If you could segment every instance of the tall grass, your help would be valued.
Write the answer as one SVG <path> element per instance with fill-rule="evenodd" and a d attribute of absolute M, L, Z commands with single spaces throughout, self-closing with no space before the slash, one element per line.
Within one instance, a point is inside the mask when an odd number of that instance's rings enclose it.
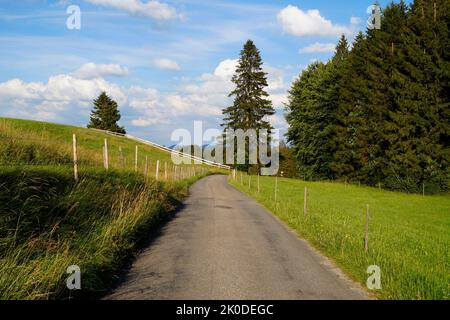
<path fill-rule="evenodd" d="M 240 179 L 230 180 L 232 184 L 261 203 L 325 254 L 331 258 L 354 279 L 365 285 L 368 276 L 366 272 L 368 265 L 377 265 L 381 267 L 382 275 L 382 289 L 373 293 L 378 297 L 384 299 L 450 299 L 450 195 L 432 196 L 423 196 L 384 191 L 376 188 L 361 187 L 336 183 L 308 182 L 290 179 L 278 178 L 278 188 L 277 201 L 274 200 L 275 177 L 260 177 L 261 191 L 257 192 L 256 176 L 252 176 L 251 189 L 248 185 L 248 177 L 244 177 L 242 185 Z M 370 212 L 369 235 L 369 254 L 364 253 L 364 239 L 365 207 L 369 203 Z M 308 209 L 306 216 L 303 211 L 304 186 L 308 186 Z"/>
<path fill-rule="evenodd" d="M 189 185 L 200 178 L 203 174 L 179 176 L 168 175 L 166 182 L 154 180 L 156 160 L 161 161 L 160 178 L 164 179 L 163 162 L 170 163 L 170 154 L 124 138 L 111 136 L 87 129 L 39 122 L 13 119 L 0 119 L 0 299 L 65 299 L 73 297 L 97 297 L 103 295 L 118 276 L 125 262 L 135 255 L 142 241 L 147 238 L 149 230 L 160 222 L 186 194 Z M 78 265 L 81 269 L 81 291 L 69 291 L 66 287 L 66 268 L 71 265 Z M 78 144 L 80 181 L 74 182 L 72 167 L 72 133 L 77 134 Z M 104 138 L 108 139 L 110 154 L 110 171 L 104 171 L 102 149 Z M 138 172 L 134 168 L 134 153 L 136 144 L 139 148 Z M 149 161 L 149 176 L 143 176 L 145 156 Z M 124 167 L 119 155 L 119 146 L 126 161 Z"/>
<path fill-rule="evenodd" d="M 110 167 L 116 169 L 124 171 L 134 171 L 135 153 L 135 147 L 138 146 L 138 171 L 143 173 L 145 160 L 147 156 L 150 165 L 154 170 L 157 159 L 161 162 L 171 162 L 171 155 L 150 146 L 121 137 L 113 136 L 96 131 L 77 127 L 26 120 L 0 118 L 0 165 L 10 166 L 15 165 L 41 165 L 70 166 L 72 162 L 72 134 L 77 134 L 79 167 L 81 172 L 86 168 L 103 168 L 103 154 L 104 138 L 108 140 Z M 119 151 L 121 147 L 125 165 L 123 169 Z"/>
<path fill-rule="evenodd" d="M 187 192 L 187 186 L 199 177 L 176 184 L 167 184 L 145 180 L 139 175 L 126 175 L 114 173 L 102 174 L 93 171 L 81 181 L 77 183 L 72 182 L 71 172 L 62 170 L 57 172 L 44 169 L 27 171 L 22 169 L 5 169 L 0 172 L 0 197 L 6 201 L 0 202 L 0 232 L 2 241 L 0 251 L 0 299 L 35 299 L 68 298 L 72 295 L 94 297 L 103 294 L 120 272 L 123 263 L 135 254 L 140 241 L 146 237 L 149 229 L 157 225 Z M 65 286 L 66 268 L 71 265 L 79 265 L 82 273 L 82 290 L 78 292 L 70 292 Z M 11 192 L 15 195 L 6 200 Z"/>

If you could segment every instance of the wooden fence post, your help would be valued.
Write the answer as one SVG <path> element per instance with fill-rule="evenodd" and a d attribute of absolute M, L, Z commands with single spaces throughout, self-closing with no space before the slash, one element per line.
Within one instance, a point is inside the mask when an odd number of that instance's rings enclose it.
<path fill-rule="evenodd" d="M 247 176 L 249 177 L 249 189 L 251 189 L 251 175 Z"/>
<path fill-rule="evenodd" d="M 119 160 L 122 168 L 123 170 L 125 166 L 124 164 L 124 160 L 123 151 L 121 146 L 119 146 Z"/>
<path fill-rule="evenodd" d="M 257 181 L 257 190 L 259 194 L 260 192 L 260 176 L 258 172 Z"/>
<path fill-rule="evenodd" d="M 104 145 L 105 159 L 105 169 L 108 170 L 109 170 L 109 163 L 108 146 L 107 140 L 105 137 L 104 141 Z"/>
<path fill-rule="evenodd" d="M 367 203 L 366 208 L 366 213 L 365 230 L 364 247 L 365 253 L 369 252 L 368 251 L 369 231 L 369 206 Z"/>
<path fill-rule="evenodd" d="M 306 217 L 307 213 L 307 197 L 308 193 L 307 188 L 305 185 L 304 192 L 304 214 Z"/>
<path fill-rule="evenodd" d="M 156 180 L 159 180 L 159 168 L 160 162 L 161 161 L 157 160 L 156 165 L 156 173 L 155 178 L 156 176 Z"/>
<path fill-rule="evenodd" d="M 434 22 L 436 22 L 437 18 L 437 5 L 435 1 L 434 3 Z"/>
<path fill-rule="evenodd" d="M 138 147 L 136 144 L 135 149 L 135 170 L 137 173 L 138 165 Z"/>
<path fill-rule="evenodd" d="M 102 149 L 102 157 L 104 169 L 106 167 L 105 154 L 105 147 L 103 144 Z"/>
<path fill-rule="evenodd" d="M 77 147 L 77 143 L 76 134 L 73 134 L 73 155 L 74 173 L 74 177 L 75 181 L 78 181 L 78 164 Z"/>
<path fill-rule="evenodd" d="M 169 180 L 168 179 L 167 164 L 167 162 L 165 162 L 164 165 L 164 173 L 165 181 Z"/>

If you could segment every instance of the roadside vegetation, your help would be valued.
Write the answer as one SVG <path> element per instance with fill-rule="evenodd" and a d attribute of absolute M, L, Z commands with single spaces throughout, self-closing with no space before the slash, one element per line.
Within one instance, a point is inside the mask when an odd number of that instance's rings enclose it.
<path fill-rule="evenodd" d="M 185 170 L 185 176 L 178 175 L 177 179 L 169 173 L 166 182 L 162 164 L 159 181 L 153 178 L 156 160 L 169 163 L 170 154 L 142 144 L 138 144 L 140 154 L 137 173 L 134 166 L 134 154 L 136 142 L 120 137 L 113 137 L 100 132 L 79 128 L 25 120 L 0 119 L 0 299 L 66 299 L 72 297 L 97 297 L 103 295 L 118 277 L 123 266 L 137 253 L 140 246 L 148 238 L 150 230 L 164 220 L 187 193 L 189 185 L 211 171 L 197 169 L 197 174 L 193 175 L 193 170 Z M 78 265 L 81 270 L 81 290 L 70 291 L 66 288 L 67 268 L 71 265 Z M 78 181 L 74 181 L 72 155 L 72 133 L 77 133 L 80 177 Z M 110 143 L 110 168 L 107 172 L 103 167 L 102 146 L 106 137 Z M 149 175 L 144 175 L 144 156 L 148 159 Z M 118 151 L 120 146 L 125 160 L 121 162 Z"/>
<path fill-rule="evenodd" d="M 385 189 L 413 193 L 433 193 L 448 192 L 450 188 L 450 100 L 449 76 L 450 0 L 414 0 L 407 4 L 403 1 L 392 2 L 383 9 L 380 28 L 357 34 L 351 46 L 342 35 L 333 57 L 327 62 L 314 62 L 307 67 L 292 84 L 286 108 L 286 119 L 289 126 L 286 138 L 298 163 L 298 177 L 307 180 L 338 180 L 376 187 L 380 185 Z"/>
<path fill-rule="evenodd" d="M 424 196 L 387 191 L 369 187 L 339 183 L 323 182 L 312 182 L 283 178 L 278 178 L 277 202 L 275 199 L 275 177 L 260 177 L 260 193 L 257 189 L 257 177 L 244 175 L 242 181 L 239 172 L 235 180 L 229 178 L 232 184 L 258 201 L 314 246 L 331 259 L 348 274 L 364 286 L 369 275 L 366 272 L 369 265 L 378 265 L 381 269 L 382 290 L 372 291 L 380 299 L 450 299 L 450 198 L 449 194 L 430 196 Z M 369 249 L 367 255 L 364 250 L 365 210 L 367 203 L 369 207 Z M 308 187 L 307 206 L 307 215 L 304 214 L 304 186 Z"/>

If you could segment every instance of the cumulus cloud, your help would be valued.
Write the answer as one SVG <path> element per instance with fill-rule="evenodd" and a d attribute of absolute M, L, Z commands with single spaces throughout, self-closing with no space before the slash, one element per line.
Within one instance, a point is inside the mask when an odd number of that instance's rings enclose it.
<path fill-rule="evenodd" d="M 145 119 L 141 117 L 140 117 L 137 119 L 132 120 L 132 125 L 139 127 L 146 127 L 156 123 L 156 124 L 158 123 L 157 119 L 156 121 L 152 121 L 149 119 Z"/>
<path fill-rule="evenodd" d="M 272 126 L 277 129 L 284 130 L 282 131 L 287 130 L 288 126 L 287 121 L 286 123 L 285 117 L 279 114 L 274 114 L 274 115 L 267 117 L 267 119 Z"/>
<path fill-rule="evenodd" d="M 77 112 L 85 109 L 100 92 L 105 91 L 109 94 L 120 104 L 126 103 L 127 98 L 126 94 L 120 87 L 101 78 L 89 79 L 79 79 L 69 75 L 60 74 L 50 77 L 46 83 L 42 82 L 25 82 L 19 79 L 15 79 L 9 80 L 0 84 L 0 111 L 7 116 L 14 117 L 29 118 L 39 120 L 55 120 L 62 119 L 66 117 L 73 119 L 80 114 Z"/>
<path fill-rule="evenodd" d="M 152 18 L 158 20 L 167 20 L 174 19 L 179 17 L 175 8 L 172 7 L 167 4 L 157 1 L 153 0 L 146 2 L 139 0 L 84 0 L 96 5 L 107 6 L 126 11 L 131 14 L 146 17 Z"/>
<path fill-rule="evenodd" d="M 181 70 L 181 68 L 176 61 L 171 60 L 169 59 L 164 58 L 160 59 L 156 59 L 154 62 L 154 63 L 157 67 L 161 69 L 172 70 L 177 70 L 175 71 Z"/>
<path fill-rule="evenodd" d="M 299 36 L 337 36 L 341 34 L 350 34 L 351 30 L 347 27 L 333 24 L 331 21 L 321 16 L 320 11 L 316 9 L 304 11 L 296 6 L 289 5 L 279 12 L 277 18 L 284 31 L 292 35 Z"/>
<path fill-rule="evenodd" d="M 0 99 L 15 99 L 59 101 L 88 100 L 94 98 L 100 91 L 106 91 L 119 101 L 122 102 L 126 100 L 126 96 L 118 86 L 100 78 L 86 80 L 76 78 L 70 75 L 61 75 L 50 76 L 47 83 L 39 82 L 25 82 L 19 79 L 13 79 L 0 84 Z"/>
<path fill-rule="evenodd" d="M 83 65 L 78 69 L 72 73 L 73 77 L 81 79 L 87 79 L 100 78 L 108 76 L 127 76 L 129 72 L 128 73 L 128 68 L 121 66 L 117 64 L 102 64 L 88 63 Z"/>
<path fill-rule="evenodd" d="M 193 79 L 170 92 L 163 92 L 151 87 L 139 86 L 124 87 L 113 83 L 100 77 L 81 79 L 73 74 L 63 74 L 52 76 L 45 82 L 26 82 L 19 79 L 13 79 L 0 84 L 0 113 L 6 116 L 41 120 L 69 122 L 74 124 L 87 122 L 92 101 L 100 92 L 105 91 L 118 102 L 123 118 L 124 124 L 136 127 L 147 127 L 168 124 L 174 126 L 178 123 L 186 123 L 187 119 L 199 119 L 212 122 L 214 127 L 221 121 L 222 109 L 232 103 L 232 99 L 228 95 L 235 85 L 230 81 L 236 69 L 237 59 L 227 59 L 220 62 L 212 73 L 206 73 L 197 78 Z M 268 84 L 268 91 L 275 107 L 280 109 L 285 98 L 287 89 L 282 70 L 266 65 L 265 70 L 269 73 Z M 273 118 L 274 124 L 280 124 L 279 119 Z M 76 71 L 86 69 L 82 67 Z"/>
<path fill-rule="evenodd" d="M 350 20 L 351 24 L 355 26 L 360 24 L 361 23 L 361 19 L 358 17 L 356 17 L 352 16 Z"/>
<path fill-rule="evenodd" d="M 156 90 L 140 87 L 136 87 L 130 88 L 129 92 L 131 97 L 129 105 L 137 114 L 131 123 L 136 126 L 145 127 L 154 124 L 170 123 L 173 125 L 176 120 L 185 117 L 196 117 L 202 119 L 214 119 L 216 122 L 221 116 L 223 108 L 231 103 L 231 99 L 227 96 L 233 88 L 232 77 L 236 68 L 237 60 L 227 59 L 218 64 L 218 65 L 212 73 L 206 73 L 195 79 L 189 79 L 189 83 L 185 83 L 173 92 L 164 93 Z"/>
<path fill-rule="evenodd" d="M 300 53 L 306 53 L 304 54 L 311 53 L 317 53 L 334 52 L 335 50 L 336 45 L 332 43 L 320 43 L 316 42 L 316 43 L 300 49 L 299 52 Z"/>

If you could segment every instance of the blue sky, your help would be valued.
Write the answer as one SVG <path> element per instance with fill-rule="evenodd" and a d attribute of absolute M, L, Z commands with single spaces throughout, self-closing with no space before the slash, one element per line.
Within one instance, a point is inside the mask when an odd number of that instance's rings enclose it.
<path fill-rule="evenodd" d="M 218 128 L 221 122 L 221 109 L 231 103 L 226 94 L 233 88 L 230 81 L 239 52 L 247 39 L 252 39 L 260 50 L 269 76 L 269 92 L 278 114 L 270 119 L 275 127 L 286 130 L 283 114 L 283 104 L 292 80 L 313 60 L 328 60 L 341 33 L 352 39 L 357 32 L 366 28 L 367 8 L 373 2 L 368 0 L 337 1 L 331 0 L 274 1 L 178 0 L 91 0 L 55 1 L 35 0 L 13 1 L 0 0 L 0 116 L 24 118 L 85 126 L 88 121 L 93 98 L 104 89 L 119 102 L 122 118 L 121 122 L 130 133 L 160 143 L 169 145 L 171 132 L 179 128 L 191 129 L 194 120 L 203 120 L 205 128 Z M 66 27 L 67 9 L 72 4 L 81 8 L 81 30 L 70 30 Z M 384 7 L 389 1 L 379 1 Z"/>

